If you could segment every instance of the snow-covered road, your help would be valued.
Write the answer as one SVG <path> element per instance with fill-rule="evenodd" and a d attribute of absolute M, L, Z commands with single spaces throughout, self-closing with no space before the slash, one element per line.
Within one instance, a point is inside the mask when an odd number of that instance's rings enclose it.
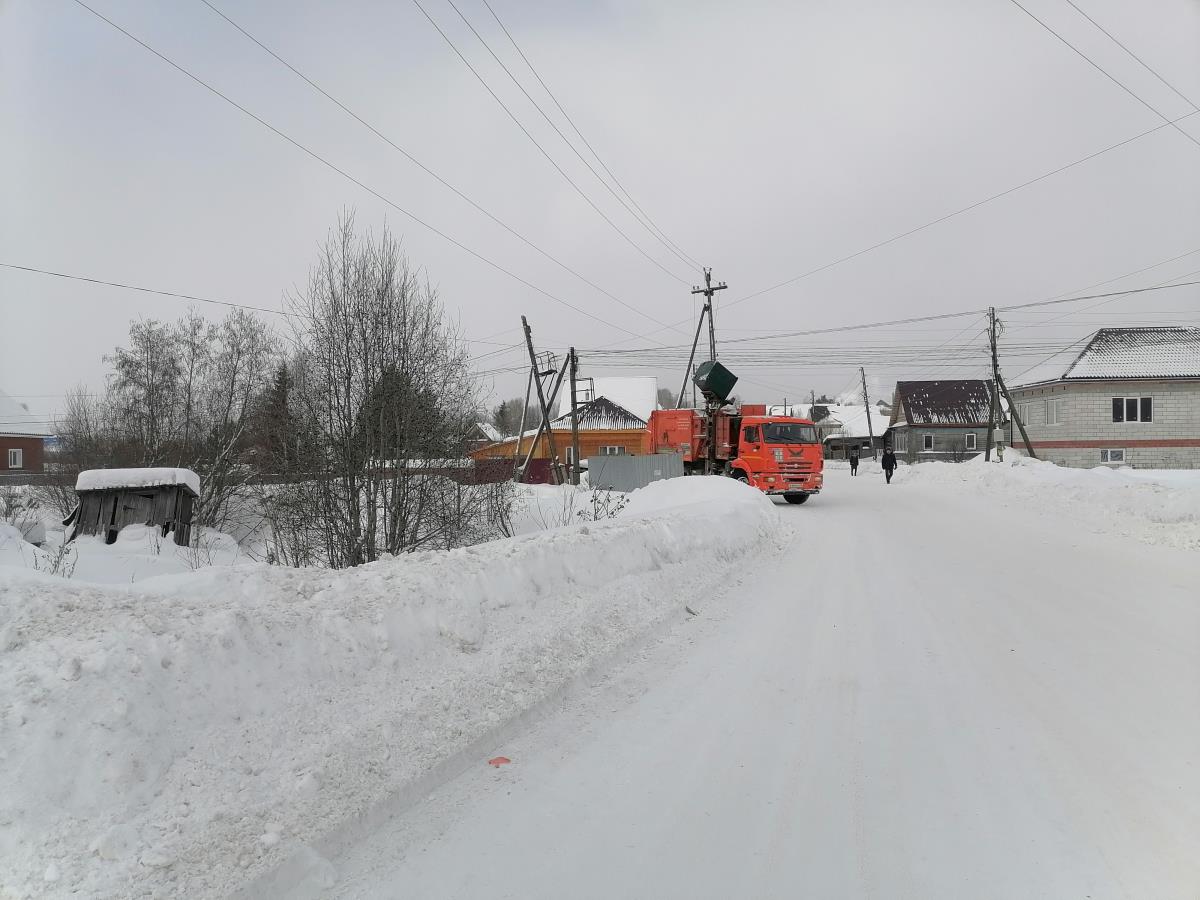
<path fill-rule="evenodd" d="M 833 471 L 825 494 L 807 506 L 778 509 L 791 534 L 787 552 L 690 601 L 699 613 L 495 752 L 513 760 L 499 769 L 480 763 L 333 861 L 338 884 L 321 895 L 349 898 L 728 898 L 1193 898 L 1200 894 L 1200 567 L 1195 553 L 1090 532 L 1074 520 L 997 504 L 994 497 L 906 480 L 886 487 L 880 477 Z"/>

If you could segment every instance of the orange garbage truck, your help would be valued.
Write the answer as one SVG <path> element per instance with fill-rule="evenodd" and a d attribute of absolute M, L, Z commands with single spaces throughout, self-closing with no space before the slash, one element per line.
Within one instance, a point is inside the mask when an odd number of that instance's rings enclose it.
<path fill-rule="evenodd" d="M 741 480 L 770 495 L 780 495 L 789 503 L 802 504 L 823 487 L 823 449 L 811 420 L 786 416 L 768 416 L 765 405 L 743 404 L 739 410 L 720 408 L 654 410 L 648 423 L 650 452 L 682 453 L 686 474 L 721 474 Z"/>

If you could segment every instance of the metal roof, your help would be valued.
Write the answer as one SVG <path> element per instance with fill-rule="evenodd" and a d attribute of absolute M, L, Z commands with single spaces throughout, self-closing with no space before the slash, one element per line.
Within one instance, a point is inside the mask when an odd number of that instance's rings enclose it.
<path fill-rule="evenodd" d="M 646 427 L 648 422 L 606 397 L 601 396 L 578 406 L 578 426 L 580 430 L 640 430 Z M 569 411 L 551 422 L 551 427 L 556 430 L 571 428 L 571 420 Z"/>
<path fill-rule="evenodd" d="M 1065 379 L 1200 377 L 1200 327 L 1134 327 L 1130 328 L 1103 328 L 1098 330 L 1082 351 L 1061 376 Z"/>
<path fill-rule="evenodd" d="M 929 425 L 981 425 L 986 427 L 992 389 L 992 380 L 966 380 L 912 381 L 898 382 L 896 386 L 896 403 L 893 409 L 892 424 Z"/>

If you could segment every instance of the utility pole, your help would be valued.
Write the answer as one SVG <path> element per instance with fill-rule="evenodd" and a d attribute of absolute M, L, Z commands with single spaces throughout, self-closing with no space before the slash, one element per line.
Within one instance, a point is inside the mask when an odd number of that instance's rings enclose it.
<path fill-rule="evenodd" d="M 571 425 L 572 433 L 572 451 L 571 484 L 576 486 L 580 484 L 581 467 L 578 416 L 577 393 L 578 360 L 575 347 L 569 348 L 570 374 Z"/>
<path fill-rule="evenodd" d="M 531 367 L 527 384 L 519 427 L 513 455 L 513 479 L 519 482 L 523 474 L 520 470 L 520 456 L 527 415 L 532 389 L 535 368 Z"/>
<path fill-rule="evenodd" d="M 710 361 L 716 361 L 715 329 L 713 319 L 712 296 L 717 291 L 726 289 L 727 285 L 723 282 L 713 285 L 711 279 L 711 268 L 704 268 L 705 287 L 693 287 L 691 294 L 704 294 L 705 301 L 701 311 L 682 385 L 679 394 L 676 408 L 682 408 L 688 381 L 693 376 L 693 366 L 699 339 L 707 316 L 708 324 Z M 693 390 L 693 407 L 695 407 L 695 398 Z"/>
<path fill-rule="evenodd" d="M 1013 400 L 999 370 L 996 339 L 997 340 L 998 327 L 994 308 L 990 308 L 989 312 L 990 336 L 993 366 L 993 373 L 995 385 L 1008 403 L 1010 415 L 1016 423 L 1025 444 L 1025 449 L 1029 456 L 1034 459 L 1038 458 L 1028 435 L 1017 406 Z M 993 402 L 998 412 L 999 409 L 999 395 L 994 395 Z M 989 430 L 989 448 L 991 443 L 991 435 Z"/>
<path fill-rule="evenodd" d="M 860 366 L 860 373 L 862 380 L 862 388 L 863 398 L 866 414 L 872 457 L 873 461 L 877 459 L 876 449 L 874 443 L 873 427 L 871 416 L 870 404 L 865 377 L 865 369 Z"/>
<path fill-rule="evenodd" d="M 989 337 L 992 371 L 992 385 L 989 394 L 989 405 L 988 428 L 985 446 L 985 462 L 990 461 L 994 440 L 996 415 L 999 411 L 998 395 L 999 389 L 999 373 L 997 343 L 995 308 L 989 307 Z"/>
<path fill-rule="evenodd" d="M 1018 412 L 1017 407 L 1012 398 L 1003 379 L 1001 377 L 999 382 L 1000 388 L 1010 407 L 1010 413 L 1016 422 L 1026 446 L 1026 451 L 1030 457 L 1036 459 L 1038 458 L 1027 433 L 1025 426 Z"/>
<path fill-rule="evenodd" d="M 564 479 L 550 423 L 549 411 L 542 382 L 543 373 L 538 370 L 538 364 L 532 340 L 530 327 L 525 316 L 521 315 L 521 320 L 535 382 L 542 419 L 538 434 L 530 451 L 530 459 L 535 451 L 543 429 L 547 438 L 551 462 L 551 469 L 555 484 L 562 484 Z M 560 371 L 558 381 L 552 394 L 552 398 L 556 395 L 563 375 Z M 553 370 L 545 374 L 554 374 Z"/>
<path fill-rule="evenodd" d="M 705 287 L 694 287 L 691 292 L 693 295 L 702 293 L 705 297 L 705 302 L 702 312 L 702 318 L 707 312 L 708 321 L 710 360 L 715 362 L 716 358 L 715 329 L 713 318 L 713 307 L 712 303 L 714 292 L 728 288 L 725 282 L 720 282 L 714 286 L 711 277 L 711 267 L 704 268 Z"/>

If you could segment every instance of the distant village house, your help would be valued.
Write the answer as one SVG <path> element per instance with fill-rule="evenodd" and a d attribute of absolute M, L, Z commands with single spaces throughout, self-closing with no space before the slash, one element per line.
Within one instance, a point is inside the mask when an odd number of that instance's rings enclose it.
<path fill-rule="evenodd" d="M 992 380 L 942 380 L 938 381 L 905 381 L 897 383 L 885 439 L 900 458 L 912 462 L 935 461 L 962 461 L 974 457 L 985 450 L 992 389 Z M 1000 425 L 1001 413 L 996 412 L 996 428 Z"/>
<path fill-rule="evenodd" d="M 45 442 L 52 437 L 47 422 L 38 419 L 25 406 L 0 390 L 0 473 L 13 475 L 30 473 L 37 474 L 44 472 Z"/>

